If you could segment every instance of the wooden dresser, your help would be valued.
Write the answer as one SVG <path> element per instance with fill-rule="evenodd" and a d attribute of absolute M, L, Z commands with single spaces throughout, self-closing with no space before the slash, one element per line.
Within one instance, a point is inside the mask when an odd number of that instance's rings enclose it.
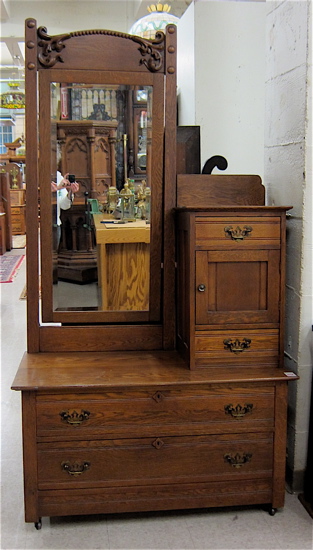
<path fill-rule="evenodd" d="M 186 174 L 176 178 L 176 25 L 170 25 L 152 40 L 107 30 L 81 31 L 50 37 L 45 26 L 38 29 L 35 19 L 26 20 L 27 160 L 27 256 L 32 260 L 27 265 L 27 348 L 11 388 L 22 392 L 22 413 L 25 501 L 25 520 L 41 527 L 41 516 L 168 510 L 238 505 L 266 505 L 272 513 L 284 504 L 287 403 L 287 382 L 298 377 L 283 370 L 283 347 L 285 227 L 285 208 L 264 207 L 264 189 L 259 176 L 218 176 Z M 97 231 L 99 288 L 100 300 L 71 304 L 65 291 L 60 298 L 53 274 L 53 226 L 51 190 L 48 184 L 58 161 L 57 121 L 50 118 L 52 94 L 58 106 L 63 89 L 71 96 L 74 82 L 98 96 L 102 112 L 113 96 L 122 108 L 136 89 L 146 96 L 147 112 L 142 121 L 148 120 L 146 175 L 147 185 L 151 190 L 151 226 L 138 234 L 135 228 L 112 234 L 114 258 L 108 258 L 107 244 L 112 242 Z M 96 136 L 91 132 L 86 143 L 74 134 L 68 149 L 64 143 L 61 162 L 75 174 L 76 158 L 84 158 L 84 174 L 101 194 L 104 186 L 95 179 L 95 167 L 86 152 Z M 126 148 L 124 157 L 116 156 L 119 172 L 130 176 Z M 127 298 L 108 303 L 106 284 L 115 295 L 122 289 Z M 124 117 L 123 144 L 133 129 L 133 122 Z M 70 223 L 75 251 L 80 249 L 80 235 Z M 40 190 L 40 232 L 38 231 L 38 186 Z M 80 223 L 89 233 L 91 229 L 82 215 Z M 111 165 L 115 140 L 109 140 Z M 77 130 L 77 121 L 64 125 Z M 71 291 L 78 301 L 77 284 Z M 112 95 L 102 91 L 109 84 Z"/>

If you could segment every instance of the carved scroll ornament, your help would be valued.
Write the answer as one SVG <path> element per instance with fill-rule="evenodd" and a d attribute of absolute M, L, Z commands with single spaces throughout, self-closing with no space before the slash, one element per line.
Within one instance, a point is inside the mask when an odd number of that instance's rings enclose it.
<path fill-rule="evenodd" d="M 163 68 L 163 57 L 162 52 L 164 51 L 165 35 L 162 31 L 157 32 L 154 40 L 146 40 L 138 36 L 107 30 L 90 30 L 73 32 L 62 35 L 48 36 L 46 27 L 38 27 L 38 45 L 39 51 L 38 56 L 38 60 L 42 66 L 49 68 L 53 67 L 57 62 L 63 63 L 64 61 L 60 53 L 65 47 L 64 41 L 73 37 L 99 34 L 113 36 L 130 40 L 140 45 L 138 49 L 142 57 L 141 57 L 138 64 L 144 64 L 147 69 L 151 72 L 156 72 Z"/>

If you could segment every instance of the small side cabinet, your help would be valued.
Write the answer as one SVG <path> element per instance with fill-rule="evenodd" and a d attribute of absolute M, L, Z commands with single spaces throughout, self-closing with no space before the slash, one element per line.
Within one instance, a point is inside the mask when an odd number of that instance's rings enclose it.
<path fill-rule="evenodd" d="M 177 303 L 178 348 L 192 370 L 198 367 L 239 366 L 270 367 L 283 365 L 284 276 L 285 264 L 285 220 L 287 207 L 219 207 L 207 209 L 179 209 L 177 215 L 178 236 L 177 263 L 178 298 Z"/>

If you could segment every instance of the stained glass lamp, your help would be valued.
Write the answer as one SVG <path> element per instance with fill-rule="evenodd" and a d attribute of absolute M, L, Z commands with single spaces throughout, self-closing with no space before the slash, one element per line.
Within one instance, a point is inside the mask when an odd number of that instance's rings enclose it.
<path fill-rule="evenodd" d="M 137 35 L 147 39 L 153 39 L 157 31 L 164 31 L 165 27 L 169 24 L 173 24 L 177 25 L 179 18 L 169 13 L 171 6 L 167 4 L 156 3 L 158 4 L 151 4 L 148 8 L 149 14 L 143 17 L 136 22 L 134 24 L 130 29 L 129 33 L 133 35 Z"/>

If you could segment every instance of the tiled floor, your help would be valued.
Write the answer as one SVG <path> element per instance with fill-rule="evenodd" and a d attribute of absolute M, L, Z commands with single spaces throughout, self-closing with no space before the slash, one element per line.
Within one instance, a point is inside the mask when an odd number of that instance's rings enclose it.
<path fill-rule="evenodd" d="M 17 368 L 26 347 L 26 301 L 19 298 L 25 283 L 25 261 L 13 282 L 0 284 L 1 299 L 2 397 L 2 495 L 1 550 L 40 549 L 147 549 L 205 549 L 224 550 L 263 549 L 274 550 L 279 549 L 312 550 L 312 520 L 300 503 L 296 495 L 286 494 L 286 506 L 273 517 L 260 508 L 204 510 L 110 516 L 91 516 L 63 518 L 43 518 L 42 530 L 37 531 L 32 524 L 24 524 L 23 499 L 22 453 L 20 394 L 9 390 Z M 21 254 L 23 250 L 14 250 L 9 254 Z"/>

